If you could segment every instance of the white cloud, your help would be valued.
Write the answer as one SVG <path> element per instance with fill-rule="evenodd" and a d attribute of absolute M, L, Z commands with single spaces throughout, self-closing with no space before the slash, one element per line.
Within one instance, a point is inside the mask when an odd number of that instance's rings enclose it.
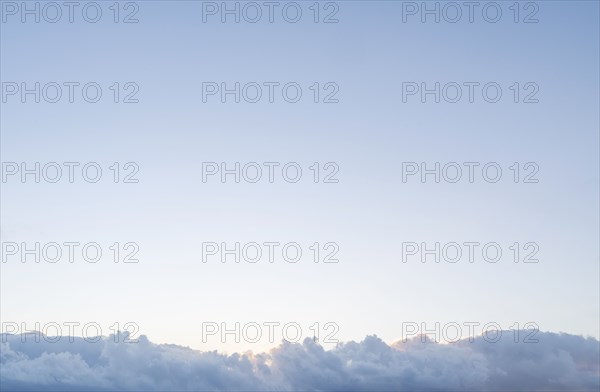
<path fill-rule="evenodd" d="M 93 344 L 77 338 L 71 343 L 66 338 L 57 343 L 27 341 L 22 343 L 19 335 L 5 335 L 0 348 L 0 384 L 2 390 L 187 390 L 196 391 L 229 390 L 260 391 L 267 390 L 346 390 L 350 391 L 389 390 L 532 390 L 562 389 L 598 390 L 600 386 L 599 341 L 566 334 L 538 333 L 539 343 L 514 343 L 508 338 L 492 344 L 479 337 L 474 342 L 462 341 L 452 344 L 422 343 L 418 338 L 406 343 L 387 344 L 375 336 L 369 336 L 361 342 L 350 342 L 328 351 L 309 339 L 302 344 L 283 343 L 267 353 L 226 355 L 215 352 L 201 352 L 174 345 L 155 345 L 143 336 L 135 343 L 115 343 L 110 337 Z"/>

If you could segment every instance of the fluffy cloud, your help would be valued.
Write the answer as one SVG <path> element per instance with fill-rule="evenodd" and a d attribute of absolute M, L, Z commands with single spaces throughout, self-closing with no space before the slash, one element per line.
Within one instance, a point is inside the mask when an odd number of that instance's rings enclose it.
<path fill-rule="evenodd" d="M 369 336 L 360 342 L 349 342 L 327 351 L 308 338 L 301 344 L 284 343 L 267 353 L 255 354 L 250 353 L 226 355 L 215 352 L 201 352 L 174 345 L 155 345 L 143 336 L 135 343 L 116 343 L 110 337 L 93 344 L 77 338 L 71 343 L 66 338 L 56 343 L 30 341 L 23 343 L 18 335 L 4 335 L 0 347 L 0 390 L 189 390 L 193 391 L 236 390 L 252 391 L 287 390 L 297 391 L 338 390 L 356 391 L 381 390 L 598 390 L 600 386 L 599 341 L 566 334 L 538 333 L 538 343 L 513 343 L 510 338 L 492 344 L 480 337 L 471 342 L 466 340 L 451 344 L 423 343 L 419 338 L 403 343 L 387 344 L 375 336 Z"/>

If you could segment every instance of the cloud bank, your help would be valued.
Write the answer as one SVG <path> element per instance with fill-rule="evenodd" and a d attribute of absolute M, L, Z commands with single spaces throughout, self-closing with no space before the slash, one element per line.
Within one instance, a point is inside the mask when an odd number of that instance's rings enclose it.
<path fill-rule="evenodd" d="M 388 345 L 376 336 L 367 336 L 362 342 L 349 342 L 327 351 L 309 338 L 300 344 L 286 342 L 266 353 L 222 354 L 214 351 L 202 352 L 175 345 L 156 345 L 142 335 L 137 343 L 115 343 L 111 336 L 93 344 L 77 337 L 72 343 L 65 338 L 56 343 L 28 341 L 23 344 L 20 335 L 4 335 L 0 347 L 0 390 L 87 391 L 131 390 L 180 391 L 271 391 L 278 390 L 299 391 L 476 390 L 585 390 L 598 391 L 600 387 L 599 342 L 595 339 L 571 335 L 539 332 L 538 343 L 515 343 L 509 339 L 491 343 L 478 336 L 472 343 L 466 340 L 450 344 L 424 343 L 418 338 Z"/>

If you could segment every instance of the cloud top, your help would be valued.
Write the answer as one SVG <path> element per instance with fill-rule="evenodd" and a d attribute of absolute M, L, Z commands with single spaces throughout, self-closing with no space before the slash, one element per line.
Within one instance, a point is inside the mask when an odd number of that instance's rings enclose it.
<path fill-rule="evenodd" d="M 295 391 L 480 390 L 598 390 L 600 386 L 599 340 L 572 335 L 539 332 L 537 343 L 515 343 L 509 339 L 491 343 L 480 337 L 471 342 L 465 340 L 450 344 L 424 343 L 418 338 L 388 345 L 376 336 L 368 336 L 361 342 L 348 342 L 328 351 L 308 338 L 301 344 L 285 342 L 266 353 L 223 354 L 214 351 L 202 352 L 175 345 L 156 345 L 142 335 L 137 343 L 117 343 L 109 336 L 93 344 L 77 337 L 73 342 L 63 339 L 56 343 L 28 341 L 22 343 L 20 335 L 4 335 L 0 347 L 0 390 L 67 390 L 260 391 L 288 390 Z"/>

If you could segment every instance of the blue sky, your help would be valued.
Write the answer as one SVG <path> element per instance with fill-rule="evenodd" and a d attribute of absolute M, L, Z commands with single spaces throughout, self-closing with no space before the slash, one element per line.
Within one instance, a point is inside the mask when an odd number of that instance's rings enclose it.
<path fill-rule="evenodd" d="M 2 321 L 28 322 L 95 321 L 106 327 L 132 321 L 155 342 L 226 351 L 269 348 L 268 341 L 257 344 L 210 341 L 204 344 L 199 334 L 203 322 L 235 322 L 296 321 L 304 326 L 335 321 L 340 341 L 357 340 L 374 333 L 387 342 L 401 338 L 402 323 L 496 322 L 505 328 L 534 321 L 541 330 L 599 337 L 598 91 L 598 2 L 589 1 L 538 1 L 537 23 L 522 23 L 524 8 L 515 24 L 509 2 L 500 2 L 504 15 L 498 23 L 487 23 L 476 11 L 474 23 L 421 22 L 410 17 L 403 24 L 401 1 L 338 1 L 337 23 L 313 23 L 310 2 L 300 2 L 304 17 L 298 22 L 222 23 L 213 15 L 202 23 L 202 2 L 182 1 L 138 1 L 137 23 L 113 23 L 110 3 L 102 2 L 103 18 L 98 22 L 21 23 L 16 15 L 7 15 L 1 26 L 1 75 L 3 83 L 96 82 L 104 88 L 101 101 L 91 105 L 76 95 L 75 103 L 21 102 L 17 95 L 2 103 L 1 162 L 96 162 L 105 170 L 101 182 L 22 183 L 13 177 L 2 184 L 2 242 L 98 242 L 106 252 L 112 243 L 137 242 L 139 263 L 21 263 L 12 258 L 1 265 Z M 298 263 L 202 263 L 202 242 L 262 242 L 300 243 L 307 257 Z M 500 243 L 505 255 L 499 263 L 402 263 L 402 242 L 467 242 Z M 281 162 L 296 162 L 304 169 L 301 182 L 202 182 L 202 162 Z M 504 172 L 500 182 L 402 182 L 402 162 L 461 162 L 498 163 Z M 274 103 L 222 102 L 217 97 L 202 101 L 202 87 L 204 83 L 296 82 L 304 89 L 301 101 L 290 105 L 277 95 Z M 406 83 L 498 83 L 504 92 L 499 103 L 488 103 L 476 92 L 474 103 L 422 102 L 417 98 L 402 102 L 402 85 Z M 339 264 L 313 263 L 309 247 L 314 243 L 337 243 Z M 509 247 L 514 243 L 537 243 L 539 264 L 513 263 Z M 314 162 L 338 164 L 338 183 L 313 183 L 309 168 Z M 539 166 L 538 183 L 513 183 L 509 166 L 534 162 Z M 139 183 L 112 183 L 111 164 L 137 163 Z M 114 103 L 110 85 L 136 82 L 138 103 Z M 338 103 L 313 103 L 313 83 L 339 85 Z M 512 84 L 536 83 L 538 103 L 513 102 Z"/>

